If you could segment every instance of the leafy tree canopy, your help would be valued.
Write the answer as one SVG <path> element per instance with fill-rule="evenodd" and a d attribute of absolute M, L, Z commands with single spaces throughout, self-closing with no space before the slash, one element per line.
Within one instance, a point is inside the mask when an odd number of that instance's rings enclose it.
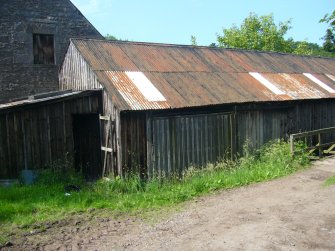
<path fill-rule="evenodd" d="M 272 14 L 268 15 L 260 16 L 254 13 L 250 13 L 250 14 L 243 22 L 239 28 L 235 24 L 230 28 L 224 28 L 222 35 L 218 34 L 217 39 L 219 46 L 223 47 L 248 49 L 255 50 L 273 51 L 282 52 L 291 52 L 291 39 L 286 40 L 284 37 L 289 29 L 291 28 L 291 21 L 289 20 L 285 22 L 280 22 L 278 26 L 274 23 L 274 19 Z"/>
<path fill-rule="evenodd" d="M 291 38 L 285 39 L 285 36 L 291 28 L 291 20 L 281 22 L 277 25 L 276 25 L 272 14 L 261 16 L 251 12 L 248 17 L 244 19 L 240 27 L 234 25 L 230 28 L 223 28 L 223 34 L 217 34 L 217 38 L 218 46 L 228 48 L 237 48 L 253 50 L 269 51 L 289 53 L 304 55 L 325 56 L 335 57 L 335 54 L 329 52 L 315 43 L 310 43 L 306 41 L 295 41 Z M 325 15 L 324 20 L 333 24 L 333 26 L 335 32 L 335 10 L 332 15 Z"/>
<path fill-rule="evenodd" d="M 196 37 L 193 35 L 191 35 L 191 45 L 196 46 L 198 45 Z"/>
<path fill-rule="evenodd" d="M 335 27 L 335 10 L 330 14 L 326 14 L 320 21 L 320 22 L 324 22 L 329 24 L 332 28 L 334 31 Z"/>
<path fill-rule="evenodd" d="M 335 10 L 330 14 L 326 14 L 320 21 L 321 23 L 325 23 L 329 24 L 329 26 L 324 37 L 323 38 L 324 42 L 323 45 L 323 49 L 326 51 L 335 53 Z"/>
<path fill-rule="evenodd" d="M 104 36 L 106 40 L 112 40 L 110 41 L 118 40 L 120 39 L 118 39 L 114 36 L 110 34 L 109 35 L 108 33 Z"/>

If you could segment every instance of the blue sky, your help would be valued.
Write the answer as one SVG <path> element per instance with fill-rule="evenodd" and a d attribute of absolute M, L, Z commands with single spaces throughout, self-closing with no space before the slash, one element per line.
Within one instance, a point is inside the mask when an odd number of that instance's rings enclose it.
<path fill-rule="evenodd" d="M 222 28 L 228 28 L 235 24 L 239 26 L 243 20 L 251 12 L 261 15 L 273 14 L 277 25 L 281 21 L 292 20 L 292 28 L 288 33 L 288 37 L 292 37 L 295 41 L 302 41 L 306 39 L 311 42 L 322 44 L 320 38 L 324 35 L 327 25 L 318 22 L 327 13 L 331 13 L 335 8 L 334 0 L 220 0 L 164 0 L 166 1 L 152 0 L 71 0 L 94 26 L 104 35 L 108 33 L 122 39 L 126 39 L 135 41 L 182 44 L 190 44 L 190 39 L 191 35 L 196 36 L 199 45 L 208 45 L 213 42 L 216 42 L 216 33 L 222 33 Z"/>

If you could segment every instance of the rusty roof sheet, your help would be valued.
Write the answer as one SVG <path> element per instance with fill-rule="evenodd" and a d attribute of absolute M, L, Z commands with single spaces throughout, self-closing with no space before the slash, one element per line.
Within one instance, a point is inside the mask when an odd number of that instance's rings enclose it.
<path fill-rule="evenodd" d="M 70 98 L 82 97 L 83 96 L 95 94 L 102 91 L 100 90 L 102 89 L 98 90 L 94 90 L 74 91 L 70 90 L 62 91 L 55 91 L 46 93 L 42 93 L 24 98 L 18 100 L 0 104 L 0 113 L 3 111 L 19 107 L 23 107 L 36 104 L 40 104 L 42 105 L 50 101 L 55 101 Z"/>
<path fill-rule="evenodd" d="M 268 52 L 250 51 L 230 49 L 147 43 L 112 41 L 101 40 L 73 39 L 72 42 L 96 74 L 99 80 L 122 110 L 141 110 L 175 108 L 245 102 L 294 100 L 326 98 L 335 98 L 335 59 Z"/>

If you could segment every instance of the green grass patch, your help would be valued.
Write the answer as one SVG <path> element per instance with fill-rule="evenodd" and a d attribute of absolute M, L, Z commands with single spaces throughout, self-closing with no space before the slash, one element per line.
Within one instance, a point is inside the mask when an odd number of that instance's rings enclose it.
<path fill-rule="evenodd" d="M 54 172 L 46 171 L 35 185 L 27 186 L 16 186 L 8 188 L 0 188 L 0 230 L 14 226 L 28 226 L 34 223 L 57 220 L 78 212 L 86 212 L 93 208 L 100 209 L 107 209 L 113 212 L 140 212 L 172 206 L 195 197 L 221 189 L 232 188 L 285 176 L 301 169 L 309 163 L 307 155 L 302 151 L 295 158 L 291 157 L 288 144 L 283 141 L 277 141 L 265 145 L 259 150 L 252 153 L 245 151 L 245 156 L 235 161 L 225 161 L 215 164 L 210 164 L 204 169 L 189 168 L 182 179 L 174 178 L 167 179 L 157 178 L 149 180 L 145 182 L 134 176 L 124 179 L 117 178 L 113 179 L 104 178 L 93 184 L 86 184 L 75 174 L 65 175 L 62 171 Z M 78 192 L 72 192 L 67 196 L 64 191 L 65 184 L 79 184 L 82 189 Z"/>
<path fill-rule="evenodd" d="M 329 178 L 325 181 L 324 185 L 325 183 L 325 186 L 328 186 L 335 185 L 335 176 L 333 176 Z"/>

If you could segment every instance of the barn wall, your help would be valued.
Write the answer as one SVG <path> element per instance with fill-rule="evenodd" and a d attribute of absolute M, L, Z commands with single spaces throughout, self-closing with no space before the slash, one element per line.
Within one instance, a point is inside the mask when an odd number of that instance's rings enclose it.
<path fill-rule="evenodd" d="M 232 139 L 235 137 L 234 126 L 234 117 L 233 113 L 214 113 L 210 114 L 197 114 L 181 116 L 161 117 L 154 117 L 150 122 L 151 140 L 150 151 L 152 155 L 148 168 L 148 172 L 149 176 L 156 174 L 162 175 L 173 174 L 181 175 L 186 169 L 186 167 L 193 166 L 197 167 L 206 165 L 208 162 L 214 163 L 223 158 L 230 157 L 235 148 L 235 143 Z"/>
<path fill-rule="evenodd" d="M 102 164 L 104 169 L 105 175 L 110 175 L 114 176 L 123 175 L 122 160 L 121 133 L 121 127 L 120 112 L 115 103 L 114 96 L 110 96 L 107 91 L 98 80 L 98 79 L 95 73 L 75 47 L 73 43 L 70 43 L 65 59 L 59 74 L 60 90 L 66 90 L 70 89 L 75 90 L 82 90 L 103 89 L 102 92 L 103 108 L 101 115 L 110 119 L 110 121 L 102 119 L 100 122 L 102 131 L 101 136 L 102 145 L 112 150 L 110 151 L 102 151 L 103 162 Z"/>
<path fill-rule="evenodd" d="M 209 162 L 215 162 L 223 157 L 231 157 L 230 148 L 233 155 L 238 153 L 242 154 L 243 146 L 247 140 L 250 146 L 256 148 L 273 139 L 288 139 L 290 134 L 300 132 L 335 126 L 335 99 L 326 99 L 324 100 L 311 100 L 284 102 L 277 102 L 262 104 L 244 104 L 230 105 L 207 108 L 188 109 L 171 111 L 147 112 L 147 172 L 149 176 L 156 174 L 163 175 L 167 173 L 182 173 L 188 166 L 202 166 Z M 135 123 L 131 132 L 123 133 L 132 133 L 137 128 Z M 144 117 L 140 119 L 144 124 Z M 330 135 L 334 140 L 335 135 Z"/>
<path fill-rule="evenodd" d="M 71 43 L 66 54 L 61 70 L 59 74 L 59 84 L 61 90 L 68 90 L 66 89 L 78 90 L 97 89 L 102 87 L 99 83 L 95 74 L 79 52 L 72 43 Z"/>
<path fill-rule="evenodd" d="M 298 104 L 295 108 L 294 114 L 297 119 L 294 124 L 295 130 L 294 132 L 301 132 L 319 129 L 321 128 L 334 127 L 335 125 L 335 100 L 319 100 L 316 102 L 305 102 L 307 103 L 302 102 Z M 323 143 L 331 142 L 335 141 L 335 133 L 330 134 L 326 134 L 321 136 Z M 316 137 L 314 138 L 309 138 L 306 143 L 310 145 L 315 144 Z"/>
<path fill-rule="evenodd" d="M 122 155 L 122 168 L 124 174 L 129 173 L 135 173 L 140 174 L 143 178 L 147 175 L 146 171 L 147 157 L 147 152 L 146 119 L 146 113 L 140 113 L 132 112 L 130 113 L 121 113 L 121 133 Z"/>
<path fill-rule="evenodd" d="M 335 99 L 329 99 L 327 100 L 319 100 L 307 102 L 299 102 L 295 107 L 293 114 L 294 114 L 292 119 L 294 120 L 293 127 L 295 130 L 295 132 L 301 132 L 306 131 L 335 126 Z"/>
<path fill-rule="evenodd" d="M 284 108 L 286 109 L 279 108 L 268 110 L 260 110 L 240 111 L 236 112 L 236 130 L 237 152 L 242 153 L 243 147 L 245 143 L 248 143 L 248 146 L 254 148 L 258 148 L 265 143 L 272 139 L 283 138 L 287 138 L 290 131 L 296 131 L 291 125 L 290 126 L 292 109 Z"/>
<path fill-rule="evenodd" d="M 57 161 L 64 161 L 66 155 L 69 159 L 73 159 L 73 153 L 74 149 L 73 142 L 72 114 L 95 113 L 101 113 L 101 92 L 95 92 L 95 94 L 86 94 L 81 96 L 50 101 L 41 102 L 0 110 L 0 178 L 17 178 L 20 171 L 25 168 L 25 155 L 28 169 L 36 169 L 43 168 Z"/>

